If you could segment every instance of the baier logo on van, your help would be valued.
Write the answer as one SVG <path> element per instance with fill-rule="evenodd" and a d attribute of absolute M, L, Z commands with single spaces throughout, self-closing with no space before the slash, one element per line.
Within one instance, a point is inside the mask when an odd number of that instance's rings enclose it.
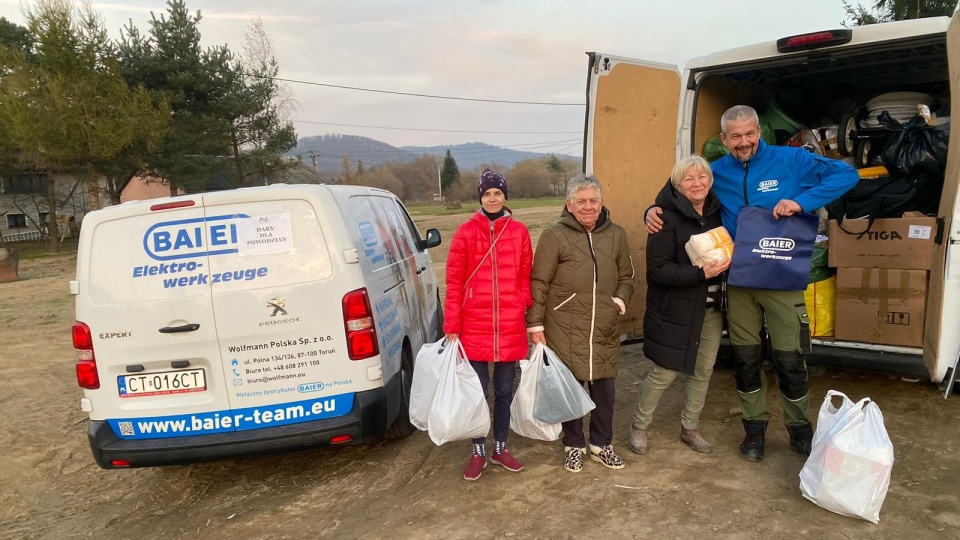
<path fill-rule="evenodd" d="M 161 222 L 149 227 L 143 236 L 143 246 L 146 254 L 154 260 L 165 261 L 234 253 L 238 253 L 238 243 L 237 222 L 250 217 L 244 214 L 225 215 Z"/>
<path fill-rule="evenodd" d="M 361 239 L 365 246 L 370 247 L 377 245 L 378 241 L 374 226 L 368 221 L 359 222 L 359 230 Z"/>
<path fill-rule="evenodd" d="M 773 237 L 765 237 L 760 240 L 759 243 L 760 248 L 768 250 L 779 251 L 792 251 L 795 246 L 795 241 L 789 238 Z"/>

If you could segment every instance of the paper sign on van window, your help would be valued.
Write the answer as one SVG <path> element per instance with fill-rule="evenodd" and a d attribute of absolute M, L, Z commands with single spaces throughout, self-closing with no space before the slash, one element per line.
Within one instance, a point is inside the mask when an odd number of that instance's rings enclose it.
<path fill-rule="evenodd" d="M 238 250 L 240 255 L 253 255 L 292 251 L 292 243 L 289 214 L 271 215 L 253 216 L 247 219 L 241 220 L 237 223 L 238 241 Z"/>
<path fill-rule="evenodd" d="M 926 240 L 931 238 L 931 233 L 932 229 L 930 226 L 910 225 L 908 231 L 908 237 L 914 239 L 919 239 Z"/>

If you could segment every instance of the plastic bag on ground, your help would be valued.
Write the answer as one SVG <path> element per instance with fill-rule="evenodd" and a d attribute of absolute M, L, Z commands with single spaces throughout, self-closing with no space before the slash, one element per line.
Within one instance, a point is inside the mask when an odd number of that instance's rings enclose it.
<path fill-rule="evenodd" d="M 490 428 L 490 417 L 488 405 L 478 376 L 464 355 L 458 354 L 456 361 L 444 363 L 440 372 L 437 389 L 430 410 L 427 423 L 428 434 L 433 442 L 439 446 L 447 442 L 486 436 Z M 462 350 L 458 340 L 457 347 Z"/>
<path fill-rule="evenodd" d="M 409 407 L 409 415 L 411 424 L 421 431 L 426 431 L 429 414 L 436 392 L 443 366 L 449 364 L 455 364 L 460 355 L 466 356 L 459 341 L 449 342 L 444 338 L 436 342 L 423 344 L 416 358 L 411 386 L 411 393 Z"/>
<path fill-rule="evenodd" d="M 548 347 L 541 345 L 544 362 L 541 367 L 537 385 L 537 391 L 534 408 L 534 418 L 542 423 L 549 424 L 561 423 L 583 417 L 586 413 L 595 408 L 595 405 L 585 390 L 558 356 Z"/>
<path fill-rule="evenodd" d="M 813 438 L 811 454 L 800 472 L 800 487 L 802 495 L 821 507 L 839 514 L 863 519 L 876 524 L 879 520 L 879 513 L 890 483 L 890 476 L 894 459 L 893 446 L 886 432 L 879 407 L 868 397 L 854 404 L 844 393 L 831 390 L 826 395 L 818 417 L 818 424 Z M 840 407 L 834 407 L 831 400 L 836 395 L 844 400 Z"/>
<path fill-rule="evenodd" d="M 552 441 L 558 439 L 561 432 L 561 427 L 560 423 L 548 424 L 534 418 L 534 410 L 537 392 L 537 384 L 543 364 L 543 344 L 537 344 L 529 360 L 520 360 L 521 378 L 510 408 L 510 427 L 515 433 L 528 438 L 547 441 Z"/>

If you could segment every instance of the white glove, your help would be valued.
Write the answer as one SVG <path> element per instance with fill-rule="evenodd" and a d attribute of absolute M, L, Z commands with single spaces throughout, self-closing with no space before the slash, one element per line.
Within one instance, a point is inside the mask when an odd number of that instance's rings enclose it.
<path fill-rule="evenodd" d="M 619 312 L 621 315 L 625 314 L 626 309 L 623 300 L 617 297 L 612 297 L 612 301 L 617 305 Z"/>

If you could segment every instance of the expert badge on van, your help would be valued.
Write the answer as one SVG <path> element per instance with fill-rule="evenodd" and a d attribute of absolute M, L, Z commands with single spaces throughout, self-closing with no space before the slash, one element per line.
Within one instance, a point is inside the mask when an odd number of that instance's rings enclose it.
<path fill-rule="evenodd" d="M 80 234 L 75 281 L 69 282 L 77 310 L 72 340 L 77 351 L 77 379 L 84 392 L 80 407 L 90 415 L 88 436 L 95 462 L 107 469 L 175 464 L 315 446 L 356 443 L 380 437 L 404 437 L 414 431 L 407 414 L 415 350 L 442 335 L 442 315 L 436 279 L 427 250 L 440 244 L 439 231 L 430 228 L 424 240 L 400 201 L 388 191 L 352 186 L 292 186 L 276 185 L 121 204 L 87 214 Z"/>

